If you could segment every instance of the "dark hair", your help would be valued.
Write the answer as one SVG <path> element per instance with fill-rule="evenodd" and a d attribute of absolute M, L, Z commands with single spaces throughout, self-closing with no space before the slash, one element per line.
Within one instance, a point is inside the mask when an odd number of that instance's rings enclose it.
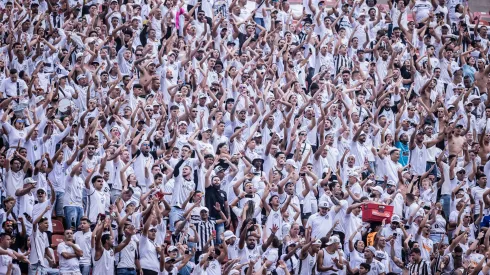
<path fill-rule="evenodd" d="M 420 255 L 421 254 L 421 250 L 418 248 L 413 248 L 411 251 L 411 253 L 415 253 Z"/>
<path fill-rule="evenodd" d="M 367 263 L 361 263 L 360 266 L 361 266 L 368 271 L 372 270 L 371 269 L 371 265 Z"/>
<path fill-rule="evenodd" d="M 414 201 L 415 200 L 415 196 L 412 194 L 411 193 L 407 193 L 406 195 L 406 199 L 410 201 Z"/>
<path fill-rule="evenodd" d="M 487 176 L 483 173 L 477 173 L 476 178 L 478 180 L 482 178 L 482 177 L 486 177 Z"/>
<path fill-rule="evenodd" d="M 105 245 L 106 242 L 110 240 L 110 234 L 105 234 L 104 236 L 103 234 L 101 239 L 102 245 Z"/>
<path fill-rule="evenodd" d="M 216 155 L 220 154 L 220 152 L 221 148 L 222 148 L 228 144 L 225 142 L 221 143 L 220 142 L 217 146 L 216 153 Z"/>
<path fill-rule="evenodd" d="M 91 180 L 92 184 L 94 183 L 99 179 L 103 179 L 103 177 L 99 175 L 94 176 Z"/>

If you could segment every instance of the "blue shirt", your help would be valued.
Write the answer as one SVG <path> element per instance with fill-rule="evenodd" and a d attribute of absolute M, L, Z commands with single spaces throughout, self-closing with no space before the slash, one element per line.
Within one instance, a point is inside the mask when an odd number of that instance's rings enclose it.
<path fill-rule="evenodd" d="M 400 154 L 399 163 L 403 166 L 409 165 L 408 164 L 409 160 L 410 152 L 408 145 L 408 142 L 407 144 L 397 141 L 395 144 L 395 145 L 399 150 L 400 148 Z"/>

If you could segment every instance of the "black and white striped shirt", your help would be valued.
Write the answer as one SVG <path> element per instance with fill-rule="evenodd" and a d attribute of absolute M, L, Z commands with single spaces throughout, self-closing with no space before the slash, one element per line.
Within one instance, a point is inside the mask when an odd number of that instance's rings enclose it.
<path fill-rule="evenodd" d="M 209 220 L 207 221 L 199 221 L 196 225 L 197 232 L 199 237 L 199 241 L 197 244 L 197 251 L 203 251 L 203 249 L 210 238 L 214 238 L 213 237 L 212 233 L 215 228 L 216 222 L 213 220 Z M 211 240 L 210 245 L 214 247 L 214 240 Z"/>
<path fill-rule="evenodd" d="M 418 263 L 413 263 L 409 264 L 408 268 L 409 270 L 409 275 L 415 274 L 420 275 L 431 275 L 431 270 L 430 265 L 427 261 L 423 260 L 422 260 Z"/>
<path fill-rule="evenodd" d="M 352 60 L 346 55 L 342 55 L 338 54 L 334 56 L 335 75 L 341 72 L 340 70 L 344 67 L 350 70 L 351 68 L 352 70 Z"/>

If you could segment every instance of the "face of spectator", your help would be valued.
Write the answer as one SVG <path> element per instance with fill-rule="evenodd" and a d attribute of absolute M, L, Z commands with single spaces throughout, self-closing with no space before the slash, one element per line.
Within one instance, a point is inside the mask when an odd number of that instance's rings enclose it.
<path fill-rule="evenodd" d="M 250 250 L 254 249 L 256 245 L 256 238 L 253 236 L 249 235 L 246 241 L 247 243 L 247 248 Z"/>

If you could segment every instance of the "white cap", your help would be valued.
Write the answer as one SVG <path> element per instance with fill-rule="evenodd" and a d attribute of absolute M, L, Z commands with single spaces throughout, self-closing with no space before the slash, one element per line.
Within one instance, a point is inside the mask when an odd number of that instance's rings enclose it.
<path fill-rule="evenodd" d="M 388 180 L 386 184 L 389 185 L 396 186 L 396 183 L 392 180 Z"/>
<path fill-rule="evenodd" d="M 359 178 L 359 174 L 357 172 L 353 171 L 352 171 L 348 173 L 348 176 L 351 177 Z"/>
<path fill-rule="evenodd" d="M 468 99 L 469 103 L 470 102 L 476 99 L 480 99 L 482 98 L 478 95 L 470 95 Z"/>
<path fill-rule="evenodd" d="M 37 104 L 45 99 L 45 97 L 41 95 L 40 95 L 36 97 L 35 103 Z"/>
<path fill-rule="evenodd" d="M 86 75 L 85 74 L 81 74 L 77 76 L 76 79 L 77 81 L 83 78 L 86 78 Z"/>
<path fill-rule="evenodd" d="M 336 235 L 334 235 L 330 237 L 329 240 L 326 245 L 328 245 L 326 246 L 330 245 L 337 243 L 340 243 L 340 238 Z"/>
<path fill-rule="evenodd" d="M 26 178 L 24 180 L 24 184 L 28 184 L 37 183 L 37 181 L 36 181 L 31 177 Z"/>
<path fill-rule="evenodd" d="M 385 259 L 386 255 L 383 251 L 376 251 L 375 256 L 377 258 L 381 259 Z"/>
<path fill-rule="evenodd" d="M 133 20 L 137 20 L 141 22 L 142 22 L 142 18 L 140 16 L 136 16 L 131 19 L 133 22 Z"/>
<path fill-rule="evenodd" d="M 459 167 L 455 167 L 454 172 L 457 173 L 461 171 L 465 171 L 465 168 L 461 167 L 457 166 Z"/>
<path fill-rule="evenodd" d="M 374 186 L 376 187 L 372 187 L 371 190 L 373 191 L 377 191 L 382 194 L 383 193 L 383 189 L 379 186 Z"/>
<path fill-rule="evenodd" d="M 326 200 L 322 200 L 318 203 L 318 207 L 321 208 L 330 208 L 330 203 Z"/>
<path fill-rule="evenodd" d="M 224 232 L 224 239 L 225 241 L 234 237 L 236 237 L 233 233 L 232 231 L 228 230 Z"/>
<path fill-rule="evenodd" d="M 391 219 L 391 222 L 399 222 L 397 223 L 401 222 L 401 219 L 398 215 L 394 214 Z"/>
<path fill-rule="evenodd" d="M 295 168 L 297 168 L 297 166 L 296 162 L 292 159 L 288 159 L 285 164 L 288 165 L 288 164 L 294 167 Z"/>

